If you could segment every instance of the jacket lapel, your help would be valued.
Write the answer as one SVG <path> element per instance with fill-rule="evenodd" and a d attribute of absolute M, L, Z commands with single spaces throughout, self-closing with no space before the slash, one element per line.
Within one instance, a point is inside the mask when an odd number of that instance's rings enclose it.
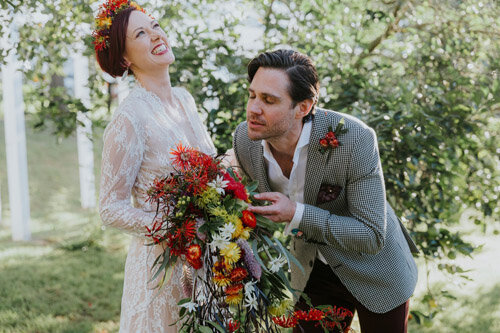
<path fill-rule="evenodd" d="M 259 192 L 270 192 L 272 191 L 269 184 L 268 179 L 266 168 L 263 155 L 263 148 L 260 140 L 257 142 L 253 142 L 249 149 L 250 158 L 252 163 L 252 167 L 254 171 L 254 180 L 258 180 L 259 184 Z"/>
<path fill-rule="evenodd" d="M 320 146 L 319 142 L 326 134 L 328 130 L 328 126 L 334 124 L 329 124 L 328 117 L 328 113 L 324 110 L 318 108 L 313 120 L 312 129 L 309 143 L 306 169 L 304 195 L 304 203 L 311 205 L 316 205 L 317 195 L 323 180 L 323 173 L 322 171 L 325 167 L 331 152 L 331 148 L 322 154 L 320 151 Z"/>

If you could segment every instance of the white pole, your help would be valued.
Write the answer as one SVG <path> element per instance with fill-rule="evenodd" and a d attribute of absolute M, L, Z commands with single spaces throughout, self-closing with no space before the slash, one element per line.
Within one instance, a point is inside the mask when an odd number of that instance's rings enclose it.
<path fill-rule="evenodd" d="M 1 192 L 1 182 L 0 184 L 0 227 L 2 224 L 2 207 Z"/>
<path fill-rule="evenodd" d="M 3 98 L 4 120 L 6 143 L 6 150 L 9 198 L 11 217 L 12 235 L 12 239 L 16 241 L 21 240 L 30 240 L 31 234 L 29 226 L 30 214 L 28 182 L 26 142 L 25 129 L 24 106 L 22 92 L 22 74 L 19 70 L 21 65 L 17 60 L 15 54 L 15 49 L 12 49 L 7 59 L 6 65 L 2 65 L 2 76 Z"/>
<path fill-rule="evenodd" d="M 77 129 L 77 142 L 79 165 L 80 191 L 82 208 L 94 208 L 96 204 L 94 163 L 92 135 L 92 125 L 91 121 L 86 114 L 82 112 L 78 112 L 77 117 L 78 122 Z M 74 91 L 75 97 L 81 100 L 85 107 L 90 108 L 90 89 L 88 88 L 89 72 L 89 65 L 88 58 L 80 54 L 76 54 L 73 59 L 74 69 Z"/>

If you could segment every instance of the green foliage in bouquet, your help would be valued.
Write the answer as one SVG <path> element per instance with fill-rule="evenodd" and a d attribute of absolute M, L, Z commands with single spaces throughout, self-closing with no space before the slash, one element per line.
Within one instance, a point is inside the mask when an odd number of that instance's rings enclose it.
<path fill-rule="evenodd" d="M 247 210 L 258 183 L 253 182 L 245 186 L 237 173 L 230 168 L 225 169 L 222 165 L 221 157 L 215 158 L 191 148 L 179 145 L 173 152 L 173 164 L 177 170 L 167 176 L 156 180 L 148 192 L 150 201 L 157 204 L 157 213 L 153 225 L 147 228 L 151 246 L 161 246 L 163 251 L 154 261 L 152 281 L 157 281 L 159 289 L 170 280 L 174 265 L 180 260 L 190 268 L 185 271 L 189 281 L 184 285 L 185 299 L 179 301 L 182 332 L 200 332 L 216 330 L 223 332 L 254 331 L 279 332 L 280 316 L 290 315 L 294 318 L 291 298 L 293 291 L 283 267 L 290 266 L 292 262 L 302 269 L 300 263 L 273 235 L 276 224 Z M 333 323 L 326 314 L 319 310 L 312 315 L 304 314 L 304 319 Z"/>

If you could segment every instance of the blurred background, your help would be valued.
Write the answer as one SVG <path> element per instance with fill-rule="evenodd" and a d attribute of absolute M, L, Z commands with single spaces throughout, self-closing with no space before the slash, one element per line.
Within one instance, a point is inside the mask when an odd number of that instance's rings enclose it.
<path fill-rule="evenodd" d="M 375 129 L 378 137 L 388 199 L 418 244 L 419 284 L 412 300 L 409 332 L 500 332 L 500 271 L 497 258 L 500 251 L 498 194 L 500 190 L 500 3 L 496 0 L 379 0 L 307 0 L 157 1 L 137 1 L 160 22 L 171 40 L 176 60 L 171 67 L 171 82 L 190 91 L 220 153 L 231 147 L 231 132 L 244 117 L 247 98 L 246 63 L 261 51 L 289 47 L 309 55 L 316 62 L 322 86 L 319 106 L 355 115 Z M 134 83 L 132 78 L 121 81 L 102 74 L 94 58 L 91 34 L 93 18 L 101 2 L 69 0 L 0 0 L 0 62 L 2 66 L 0 101 L 0 332 L 117 332 L 128 236 L 116 230 L 102 228 L 97 208 L 103 130 L 118 103 Z"/>

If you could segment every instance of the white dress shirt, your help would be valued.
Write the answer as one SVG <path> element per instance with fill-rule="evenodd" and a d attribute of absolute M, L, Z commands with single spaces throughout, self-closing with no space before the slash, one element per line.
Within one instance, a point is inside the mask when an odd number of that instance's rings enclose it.
<path fill-rule="evenodd" d="M 263 156 L 266 164 L 268 180 L 272 190 L 284 194 L 291 200 L 296 202 L 296 208 L 295 213 L 292 219 L 286 226 L 284 230 L 285 235 L 289 235 L 293 229 L 297 229 L 303 217 L 304 209 L 304 192 L 305 178 L 308 150 L 309 143 L 312 126 L 312 122 L 308 121 L 304 125 L 299 139 L 297 143 L 293 157 L 293 164 L 289 179 L 284 175 L 281 168 L 275 159 L 267 142 L 262 139 L 263 151 Z M 318 249 L 317 256 L 322 262 L 327 263 L 325 259 Z"/>

